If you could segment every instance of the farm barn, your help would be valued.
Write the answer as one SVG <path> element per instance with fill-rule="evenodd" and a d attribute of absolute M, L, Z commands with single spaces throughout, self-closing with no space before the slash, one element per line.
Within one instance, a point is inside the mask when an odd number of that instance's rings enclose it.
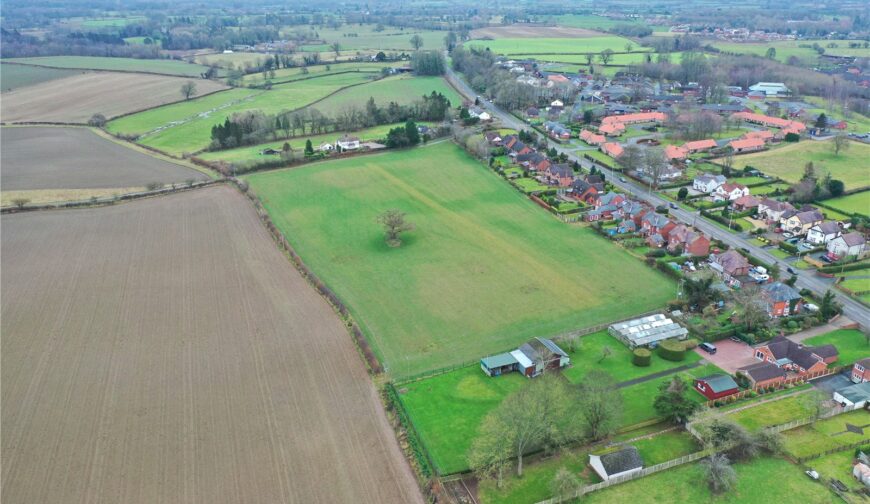
<path fill-rule="evenodd" d="M 496 376 L 513 371 L 517 371 L 527 377 L 536 377 L 548 369 L 560 369 L 568 366 L 570 362 L 568 355 L 557 345 L 552 340 L 537 337 L 513 351 L 486 357 L 481 360 L 481 368 L 489 376 Z"/>

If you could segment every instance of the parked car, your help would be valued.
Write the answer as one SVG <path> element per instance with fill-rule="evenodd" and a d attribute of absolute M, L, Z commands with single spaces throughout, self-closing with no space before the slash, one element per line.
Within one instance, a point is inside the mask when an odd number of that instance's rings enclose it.
<path fill-rule="evenodd" d="M 624 183 L 627 182 L 625 178 L 626 177 L 621 176 L 620 175 L 619 180 Z"/>
<path fill-rule="evenodd" d="M 812 250 L 814 247 L 810 244 L 806 242 L 802 242 L 798 244 L 798 248 L 805 251 Z"/>
<path fill-rule="evenodd" d="M 677 204 L 673 202 L 669 202 L 669 207 L 673 209 L 678 209 L 678 208 Z"/>
<path fill-rule="evenodd" d="M 794 235 L 794 234 L 790 232 L 783 232 L 782 234 L 785 238 L 789 239 L 795 236 Z"/>
<path fill-rule="evenodd" d="M 789 266 L 787 268 L 787 272 L 793 275 L 796 275 L 797 273 L 795 269 L 793 267 Z"/>
<path fill-rule="evenodd" d="M 717 350 L 716 346 L 710 343 L 704 342 L 699 345 L 699 349 L 700 348 L 704 351 L 710 354 L 714 354 L 718 351 Z"/>
<path fill-rule="evenodd" d="M 740 249 L 740 250 L 747 254 L 751 254 L 751 251 L 747 248 L 744 247 Z"/>

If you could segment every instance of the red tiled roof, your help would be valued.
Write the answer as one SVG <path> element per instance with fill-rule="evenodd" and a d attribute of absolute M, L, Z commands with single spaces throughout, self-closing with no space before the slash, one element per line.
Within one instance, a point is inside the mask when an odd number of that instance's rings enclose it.
<path fill-rule="evenodd" d="M 672 145 L 666 146 L 664 151 L 666 156 L 669 160 L 678 159 L 684 159 L 687 154 L 687 150 L 683 147 L 679 147 Z"/>
<path fill-rule="evenodd" d="M 622 154 L 624 150 L 620 144 L 613 142 L 609 142 L 602 145 L 602 149 L 604 153 L 614 158 L 618 157 Z"/>
<path fill-rule="evenodd" d="M 716 141 L 712 139 L 706 139 L 702 140 L 687 142 L 682 147 L 690 151 L 695 151 L 714 148 L 717 147 Z"/>
<path fill-rule="evenodd" d="M 666 119 L 666 115 L 661 112 L 649 112 L 645 113 L 638 113 L 605 117 L 602 121 L 602 125 L 616 123 L 639 122 L 646 122 L 663 121 Z"/>
<path fill-rule="evenodd" d="M 762 124 L 782 129 L 789 128 L 801 131 L 805 129 L 805 125 L 799 122 L 764 115 L 750 112 L 739 112 L 732 115 L 731 118 L 739 119 Z"/>
<path fill-rule="evenodd" d="M 744 139 L 734 140 L 729 143 L 731 147 L 736 150 L 756 147 L 759 148 L 764 146 L 764 141 L 759 139 L 749 138 L 751 139 Z"/>

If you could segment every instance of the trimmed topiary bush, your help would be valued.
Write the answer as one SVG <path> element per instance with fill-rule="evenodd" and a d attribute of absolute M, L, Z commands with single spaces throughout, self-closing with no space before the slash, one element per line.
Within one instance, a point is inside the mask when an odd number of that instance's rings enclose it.
<path fill-rule="evenodd" d="M 658 349 L 658 353 L 661 358 L 671 361 L 683 361 L 685 358 L 685 343 L 675 340 L 664 340 L 659 343 Z"/>
<path fill-rule="evenodd" d="M 683 343 L 685 351 L 686 350 L 690 350 L 694 349 L 698 346 L 699 342 L 698 339 L 694 338 L 689 338 Z"/>
<path fill-rule="evenodd" d="M 633 352 L 633 356 L 632 361 L 635 366 L 642 367 L 646 367 L 650 366 L 651 360 L 651 351 L 645 348 L 636 348 Z"/>

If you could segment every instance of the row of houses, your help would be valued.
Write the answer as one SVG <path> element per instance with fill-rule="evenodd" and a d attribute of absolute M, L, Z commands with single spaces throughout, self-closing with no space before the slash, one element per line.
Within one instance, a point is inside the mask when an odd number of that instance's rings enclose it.
<path fill-rule="evenodd" d="M 573 169 L 569 164 L 552 162 L 547 156 L 539 152 L 533 147 L 522 142 L 517 135 L 507 135 L 503 137 L 497 132 L 491 131 L 484 134 L 488 143 L 493 146 L 504 147 L 510 158 L 517 164 L 526 170 L 537 175 L 542 180 L 554 186 L 564 188 L 569 187 L 575 178 Z"/>

